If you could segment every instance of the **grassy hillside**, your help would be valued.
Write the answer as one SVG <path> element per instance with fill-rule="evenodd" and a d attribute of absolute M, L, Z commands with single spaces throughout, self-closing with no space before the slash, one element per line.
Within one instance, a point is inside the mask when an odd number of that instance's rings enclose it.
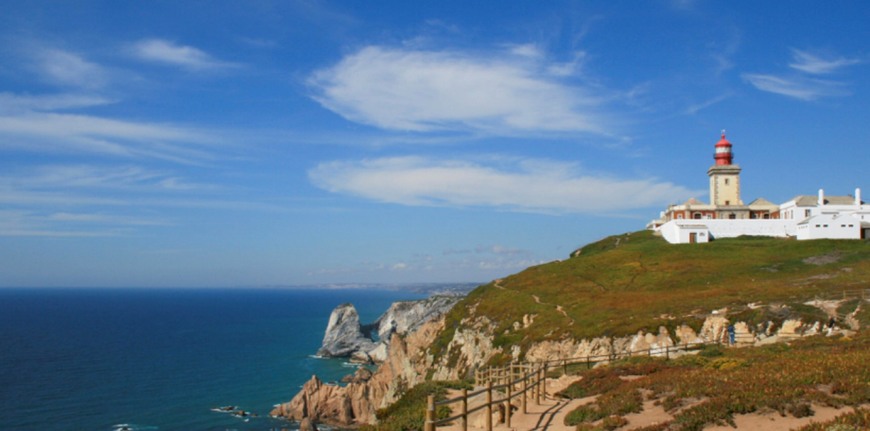
<path fill-rule="evenodd" d="M 697 328 L 710 310 L 726 307 L 742 313 L 741 319 L 759 321 L 774 317 L 780 320 L 787 317 L 827 320 L 820 310 L 799 303 L 818 297 L 831 298 L 847 290 L 870 288 L 870 242 L 850 240 L 826 240 L 804 241 L 755 237 L 718 240 L 707 244 L 673 245 L 647 231 L 609 237 L 581 248 L 568 259 L 536 266 L 476 289 L 448 314 L 448 325 L 435 347 L 435 353 L 444 348 L 464 317 L 485 316 L 497 323 L 497 344 L 507 346 L 515 344 L 525 347 L 534 341 L 570 336 L 579 339 L 608 335 L 621 336 L 635 333 L 639 330 L 656 331 L 659 326 L 673 328 L 684 323 Z M 745 306 L 749 303 L 787 303 L 790 307 L 779 310 L 776 316 L 768 316 L 769 311 L 749 311 Z M 525 329 L 513 330 L 513 322 L 521 322 L 524 315 L 537 315 L 532 325 Z"/>

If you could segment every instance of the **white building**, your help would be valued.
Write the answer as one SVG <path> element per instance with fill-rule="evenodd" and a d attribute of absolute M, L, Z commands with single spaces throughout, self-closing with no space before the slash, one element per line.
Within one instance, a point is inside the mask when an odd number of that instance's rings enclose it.
<path fill-rule="evenodd" d="M 811 239 L 870 239 L 870 207 L 861 200 L 860 189 L 856 189 L 854 196 L 825 196 L 823 190 L 819 190 L 818 196 L 800 195 L 778 206 L 760 198 L 745 206 L 740 197 L 740 167 L 733 164 L 732 145 L 725 138 L 724 130 L 721 140 L 716 144 L 715 163 L 707 172 L 710 179 L 710 204 L 703 203 L 693 198 L 682 204 L 669 206 L 658 219 L 650 222 L 648 228 L 657 231 L 670 243 L 704 243 L 719 238 L 745 236 L 795 237 L 800 240 Z"/>

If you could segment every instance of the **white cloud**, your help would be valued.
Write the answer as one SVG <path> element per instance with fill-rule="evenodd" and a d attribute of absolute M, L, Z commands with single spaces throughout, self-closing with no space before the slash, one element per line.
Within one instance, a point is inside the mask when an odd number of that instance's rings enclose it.
<path fill-rule="evenodd" d="M 147 39 L 138 42 L 133 47 L 133 51 L 134 55 L 143 60 L 150 61 L 182 67 L 188 69 L 195 70 L 218 69 L 231 67 L 235 67 L 235 64 L 218 60 L 200 49 L 191 46 L 179 45 L 172 42 L 160 39 Z"/>
<path fill-rule="evenodd" d="M 715 97 L 699 103 L 689 106 L 686 110 L 686 114 L 691 115 L 695 115 L 700 111 L 709 107 L 713 106 L 726 100 L 732 96 L 730 92 Z"/>
<path fill-rule="evenodd" d="M 37 52 L 36 57 L 38 63 L 36 67 L 45 80 L 57 85 L 90 89 L 100 88 L 105 85 L 107 80 L 107 74 L 101 66 L 86 60 L 79 55 L 59 49 L 44 49 Z"/>
<path fill-rule="evenodd" d="M 743 79 L 760 90 L 806 101 L 811 101 L 826 97 L 846 96 L 850 94 L 845 83 L 839 81 L 815 78 L 814 75 L 821 75 L 830 74 L 850 65 L 861 63 L 860 60 L 841 57 L 835 58 L 823 58 L 815 54 L 796 49 L 792 49 L 793 62 L 788 66 L 796 71 L 786 75 L 745 73 L 741 75 Z"/>
<path fill-rule="evenodd" d="M 315 99 L 325 107 L 352 121 L 375 126 L 383 129 L 409 131 L 462 131 L 498 135 L 556 132 L 587 132 L 601 134 L 612 132 L 613 122 L 605 113 L 604 98 L 589 88 L 565 84 L 546 71 L 551 66 L 535 56 L 535 50 L 522 44 L 505 53 L 500 52 L 487 59 L 458 51 L 428 51 L 395 49 L 371 46 L 347 56 L 334 66 L 314 72 L 308 81 L 316 91 Z"/>
<path fill-rule="evenodd" d="M 64 94 L 30 95 L 17 95 L 12 93 L 4 92 L 0 94 L 0 114 L 11 113 L 17 113 L 31 111 L 48 111 L 83 108 L 104 105 L 114 103 L 114 101 L 100 96 L 70 93 Z"/>
<path fill-rule="evenodd" d="M 144 123 L 118 120 L 78 114 L 33 112 L 25 111 L 4 115 L 0 110 L 0 148 L 10 148 L 29 151 L 77 153 L 83 152 L 124 157 L 141 157 L 161 159 L 181 163 L 189 164 L 211 159 L 211 155 L 200 149 L 194 147 L 190 144 L 202 144 L 215 140 L 207 134 L 184 127 L 155 123 Z"/>
<path fill-rule="evenodd" d="M 357 196 L 375 201 L 414 206 L 454 206 L 463 207 L 482 206 L 518 211 L 568 213 L 605 213 L 664 205 L 702 192 L 653 179 L 625 179 L 581 174 L 575 165 L 543 160 L 529 160 L 487 165 L 482 163 L 454 160 L 430 160 L 419 157 L 398 157 L 355 161 L 337 161 L 320 164 L 309 171 L 309 177 L 316 186 L 332 192 Z"/>
<path fill-rule="evenodd" d="M 835 58 L 823 58 L 817 55 L 804 51 L 792 48 L 793 62 L 789 64 L 789 67 L 810 74 L 829 74 L 835 72 L 840 69 L 849 66 L 861 63 L 860 59 L 839 57 Z"/>
<path fill-rule="evenodd" d="M 786 77 L 773 75 L 759 74 L 743 74 L 741 77 L 760 90 L 782 95 L 793 98 L 806 101 L 811 101 L 824 97 L 843 96 L 849 94 L 844 85 L 836 81 L 807 78 L 798 76 L 792 77 Z"/>

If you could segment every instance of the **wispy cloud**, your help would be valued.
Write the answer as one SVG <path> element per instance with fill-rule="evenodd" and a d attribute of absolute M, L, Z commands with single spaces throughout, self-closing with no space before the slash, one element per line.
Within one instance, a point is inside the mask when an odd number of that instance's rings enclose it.
<path fill-rule="evenodd" d="M 113 100 L 100 96 L 87 94 L 69 93 L 38 95 L 18 95 L 8 92 L 4 92 L 0 94 L 0 114 L 17 113 L 31 111 L 51 111 L 84 108 L 110 104 L 115 102 Z"/>
<path fill-rule="evenodd" d="M 840 57 L 824 57 L 802 50 L 792 49 L 792 61 L 788 66 L 796 72 L 785 74 L 769 74 L 747 73 L 741 74 L 742 78 L 760 90 L 777 94 L 805 101 L 811 101 L 826 97 L 846 96 L 850 94 L 847 84 L 838 80 L 818 78 L 814 75 L 826 75 L 834 73 L 848 66 L 861 63 L 859 59 Z"/>
<path fill-rule="evenodd" d="M 825 80 L 795 76 L 783 76 L 760 74 L 743 74 L 742 77 L 756 88 L 763 91 L 774 93 L 805 101 L 812 101 L 823 97 L 844 96 L 849 94 L 846 88 L 845 84 L 830 80 Z"/>
<path fill-rule="evenodd" d="M 792 49 L 793 61 L 788 67 L 810 74 L 818 75 L 819 74 L 828 74 L 833 73 L 845 67 L 853 65 L 860 64 L 861 60 L 854 58 L 837 57 L 831 58 L 826 58 L 809 52 L 796 49 Z"/>
<path fill-rule="evenodd" d="M 207 53 L 197 48 L 190 46 L 177 44 L 173 42 L 161 39 L 148 39 L 140 41 L 133 45 L 133 52 L 135 56 L 143 60 L 176 66 L 191 70 L 209 70 L 230 68 L 239 66 L 237 64 L 219 60 Z"/>
<path fill-rule="evenodd" d="M 36 152 L 73 153 L 88 153 L 133 158 L 154 158 L 185 164 L 196 164 L 213 159 L 213 155 L 201 147 L 205 144 L 215 142 L 216 138 L 205 133 L 187 127 L 164 124 L 126 121 L 79 114 L 26 111 L 7 113 L 0 110 L 0 149 L 12 149 Z"/>
<path fill-rule="evenodd" d="M 565 83 L 547 69 L 565 72 L 564 66 L 548 64 L 533 46 L 517 45 L 486 57 L 456 50 L 430 51 L 369 46 L 347 56 L 334 66 L 314 72 L 309 80 L 319 103 L 349 120 L 390 130 L 411 131 L 455 131 L 502 135 L 523 133 L 578 132 L 605 134 L 613 132 L 615 120 L 606 113 L 605 97 L 591 87 Z"/>
<path fill-rule="evenodd" d="M 139 216 L 102 213 L 91 213 L 49 212 L 30 210 L 0 210 L 0 236 L 74 237 L 102 237 L 126 235 L 132 233 L 136 227 L 147 226 L 166 226 L 172 224 L 166 220 L 156 219 L 151 219 Z"/>
<path fill-rule="evenodd" d="M 686 114 L 691 115 L 695 115 L 700 111 L 715 105 L 724 101 L 731 97 L 732 93 L 729 92 L 690 106 L 686 110 Z"/>
<path fill-rule="evenodd" d="M 613 212 L 664 205 L 700 192 L 653 179 L 624 179 L 581 173 L 575 165 L 545 160 L 500 160 L 494 163 L 428 159 L 420 157 L 398 157 L 355 161 L 337 161 L 320 164 L 309 171 L 309 177 L 316 186 L 332 192 L 357 196 L 375 201 L 415 206 L 490 207 L 516 211 L 566 213 L 592 213 Z"/>
<path fill-rule="evenodd" d="M 68 87 L 73 87 L 87 89 L 95 89 L 103 87 L 107 82 L 108 76 L 104 68 L 95 63 L 88 61 L 78 54 L 63 50 L 50 48 L 52 49 L 40 49 L 36 51 L 37 71 L 45 80 L 53 84 Z"/>

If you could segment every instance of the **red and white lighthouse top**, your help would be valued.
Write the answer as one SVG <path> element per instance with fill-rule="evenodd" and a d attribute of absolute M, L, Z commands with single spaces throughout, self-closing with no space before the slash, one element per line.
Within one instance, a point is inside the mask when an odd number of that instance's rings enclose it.
<path fill-rule="evenodd" d="M 714 157 L 716 165 L 731 165 L 733 158 L 732 149 L 732 145 L 726 138 L 725 129 L 722 132 L 720 141 L 715 145 L 715 153 Z"/>

